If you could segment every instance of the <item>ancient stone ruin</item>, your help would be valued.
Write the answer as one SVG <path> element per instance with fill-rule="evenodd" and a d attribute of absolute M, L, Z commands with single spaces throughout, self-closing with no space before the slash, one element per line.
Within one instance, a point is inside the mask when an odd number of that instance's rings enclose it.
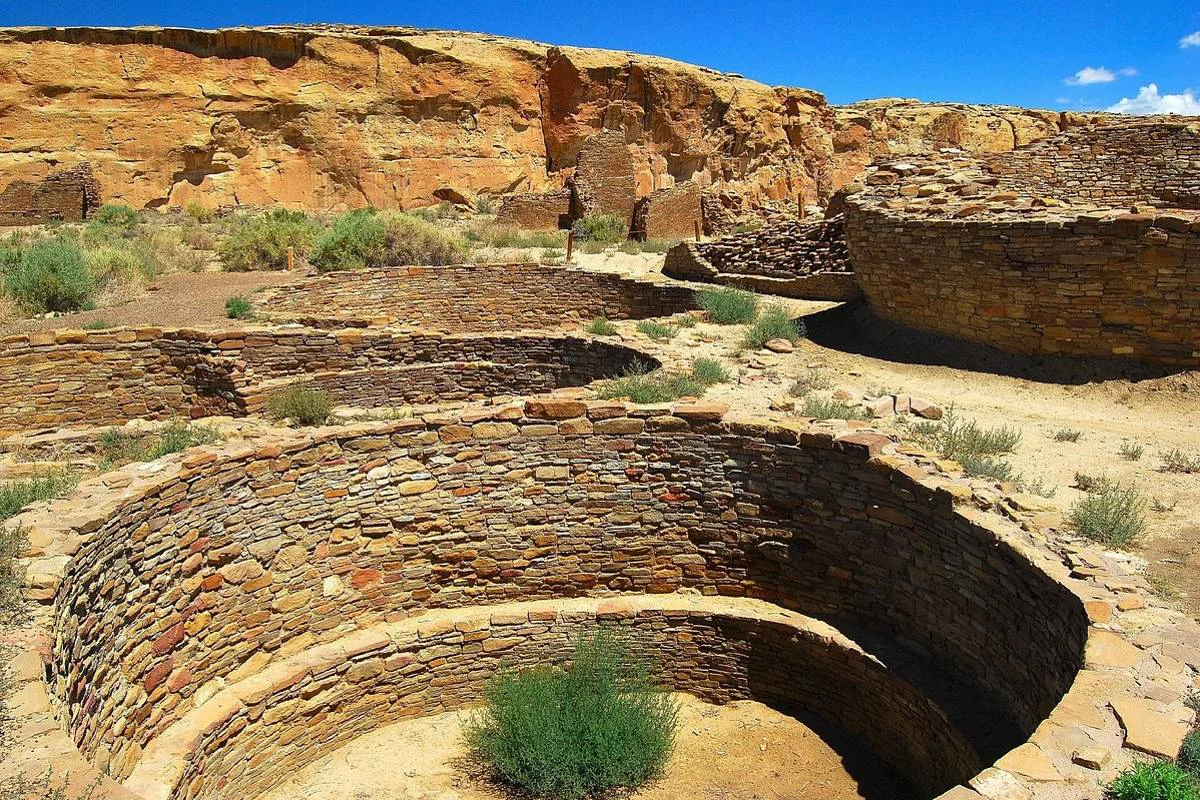
<path fill-rule="evenodd" d="M 0 226 L 82 221 L 101 205 L 99 184 L 93 174 L 91 165 L 85 162 L 77 166 L 55 172 L 39 181 L 13 180 L 0 193 Z"/>

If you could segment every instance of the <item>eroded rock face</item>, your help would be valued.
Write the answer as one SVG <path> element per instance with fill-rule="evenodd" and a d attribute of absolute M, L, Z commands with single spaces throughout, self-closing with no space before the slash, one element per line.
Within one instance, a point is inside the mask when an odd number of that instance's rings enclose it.
<path fill-rule="evenodd" d="M 639 198 L 690 179 L 703 188 L 745 196 L 746 206 L 824 199 L 882 151 L 931 138 L 971 149 L 1001 149 L 1058 131 L 1067 121 L 1059 113 L 881 101 L 835 109 L 812 90 L 778 88 L 670 60 L 621 52 L 559 47 L 494 36 L 403 28 L 308 26 L 227 30 L 42 28 L 0 30 L 0 188 L 16 180 L 35 181 L 85 160 L 93 165 L 104 199 L 140 207 L 280 204 L 311 209 L 418 206 L 446 197 L 556 191 L 567 185 L 587 141 L 606 129 L 624 136 Z"/>

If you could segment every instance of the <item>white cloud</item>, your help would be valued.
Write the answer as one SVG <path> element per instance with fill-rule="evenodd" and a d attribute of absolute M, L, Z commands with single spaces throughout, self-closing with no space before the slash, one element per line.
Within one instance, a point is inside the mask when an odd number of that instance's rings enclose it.
<path fill-rule="evenodd" d="M 1181 48 L 1196 47 L 1200 47 L 1200 31 L 1198 31 L 1185 36 L 1180 40 L 1179 45 Z"/>
<path fill-rule="evenodd" d="M 1156 84 L 1151 84 L 1141 87 L 1136 98 L 1123 98 L 1117 103 L 1106 109 L 1111 112 L 1140 115 L 1163 114 L 1200 115 L 1200 98 L 1190 88 L 1178 94 L 1160 94 Z"/>
<path fill-rule="evenodd" d="M 1136 75 L 1137 71 L 1130 67 L 1115 70 L 1110 70 L 1104 67 L 1092 67 L 1088 66 L 1078 71 L 1074 76 L 1064 79 L 1065 84 L 1083 86 L 1095 84 L 1108 83 L 1115 81 L 1119 77 L 1128 77 Z"/>

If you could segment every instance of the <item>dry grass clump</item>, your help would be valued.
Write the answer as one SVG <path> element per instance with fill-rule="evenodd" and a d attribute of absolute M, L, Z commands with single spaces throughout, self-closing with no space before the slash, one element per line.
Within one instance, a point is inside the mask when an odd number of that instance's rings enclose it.
<path fill-rule="evenodd" d="M 1125 547 L 1140 538 L 1145 533 L 1147 503 L 1140 491 L 1131 486 L 1126 487 L 1106 478 L 1100 478 L 1090 485 L 1085 496 L 1071 507 L 1068 520 L 1080 534 L 1109 547 Z"/>
<path fill-rule="evenodd" d="M 0 522 L 13 517 L 30 504 L 63 496 L 71 492 L 78 482 L 76 476 L 68 470 L 49 468 L 28 477 L 0 482 Z"/>
<path fill-rule="evenodd" d="M 589 322 L 585 327 L 586 331 L 594 335 L 605 336 L 611 336 L 617 334 L 617 328 L 604 317 L 597 317 Z"/>
<path fill-rule="evenodd" d="M 709 386 L 729 382 L 732 378 L 731 371 L 719 361 L 713 358 L 705 357 L 698 357 L 693 361 L 692 377 L 703 386 Z"/>
<path fill-rule="evenodd" d="M 1200 455 L 1186 453 L 1178 448 L 1173 449 L 1161 455 L 1162 464 L 1159 471 L 1173 473 L 1192 474 L 1200 472 Z"/>
<path fill-rule="evenodd" d="M 1128 461 L 1136 461 L 1140 460 L 1144 452 L 1144 446 L 1137 442 L 1132 440 L 1122 440 L 1119 450 L 1119 455 L 1124 459 Z"/>
<path fill-rule="evenodd" d="M 840 419 L 845 420 L 865 420 L 870 418 L 869 414 L 860 405 L 852 404 L 838 398 L 827 398 L 815 395 L 810 395 L 805 397 L 804 401 L 795 413 L 802 416 L 820 420 Z"/>
<path fill-rule="evenodd" d="M 1052 436 L 1053 440 L 1057 442 L 1070 443 L 1074 443 L 1079 441 L 1082 435 L 1081 431 L 1074 429 L 1064 428 L 1054 432 Z"/>
<path fill-rule="evenodd" d="M 959 463 L 968 475 L 976 477 L 985 477 L 1000 481 L 1020 482 L 1020 477 L 1016 473 L 1011 464 L 999 456 L 1013 452 L 1021 439 L 1020 431 L 1004 426 L 989 428 L 980 427 L 974 420 L 965 420 L 957 415 L 952 405 L 940 422 L 928 422 L 915 424 L 911 430 L 922 444 Z"/>
<path fill-rule="evenodd" d="M 697 304 L 707 313 L 710 321 L 721 325 L 744 324 L 753 320 L 758 313 L 759 305 L 759 298 L 750 292 L 733 288 L 715 288 L 698 291 L 696 295 Z"/>
<path fill-rule="evenodd" d="M 277 391 L 270 395 L 267 406 L 268 414 L 275 420 L 287 420 L 302 426 L 314 426 L 323 424 L 327 421 L 332 409 L 332 400 L 327 392 L 313 387 L 301 385 L 294 385 Z"/>
<path fill-rule="evenodd" d="M 116 428 L 107 429 L 102 433 L 99 443 L 99 452 L 102 458 L 104 468 L 109 469 L 126 463 L 152 461 L 170 454 L 180 452 L 190 447 L 213 443 L 220 440 L 219 434 L 209 427 L 176 421 L 155 432 L 133 433 Z"/>
<path fill-rule="evenodd" d="M 666 341 L 672 339 L 679 333 L 679 329 L 675 326 L 650 320 L 642 320 L 637 323 L 636 328 L 638 332 L 643 334 L 656 341 Z"/>
<path fill-rule="evenodd" d="M 596 390 L 599 397 L 603 399 L 613 399 L 624 398 L 639 404 L 649 404 L 669 402 L 685 397 L 700 397 L 704 392 L 705 386 L 692 375 L 661 370 L 647 371 L 643 365 L 634 365 L 626 370 L 621 376 L 603 381 L 598 386 Z"/>
<path fill-rule="evenodd" d="M 769 340 L 782 339 L 792 343 L 799 341 L 806 333 L 804 321 L 794 321 L 785 307 L 773 305 L 763 311 L 746 332 L 743 344 L 748 348 L 756 350 L 762 348 Z"/>

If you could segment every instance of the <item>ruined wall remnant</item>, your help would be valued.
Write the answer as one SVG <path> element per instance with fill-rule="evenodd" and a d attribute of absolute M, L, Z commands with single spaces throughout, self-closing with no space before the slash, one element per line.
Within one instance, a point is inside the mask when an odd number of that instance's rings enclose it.
<path fill-rule="evenodd" d="M 1193 367 L 1200 364 L 1200 181 L 1200 126 L 1188 120 L 1150 120 L 1075 129 L 1015 151 L 978 157 L 950 154 L 884 160 L 865 176 L 861 190 L 846 197 L 845 234 L 858 283 L 877 314 L 901 323 L 1027 355 L 1045 354 L 1133 359 L 1149 363 Z"/>
<path fill-rule="evenodd" d="M 84 220 L 90 213 L 100 206 L 100 188 L 89 163 L 85 162 L 74 167 L 52 173 L 39 181 L 15 180 L 8 184 L 0 194 L 0 225 L 24 225 L 57 222 L 76 222 Z"/>
<path fill-rule="evenodd" d="M 635 209 L 631 236 L 640 239 L 681 239 L 693 236 L 697 223 L 702 222 L 701 189 L 694 181 L 687 181 L 672 187 L 659 190 L 639 200 Z"/>
<path fill-rule="evenodd" d="M 570 181 L 572 188 L 572 212 L 574 217 L 581 218 L 603 215 L 614 215 L 631 225 L 637 195 L 633 160 L 622 131 L 606 130 L 587 139 L 580 149 L 574 173 Z"/>
<path fill-rule="evenodd" d="M 668 252 L 663 268 L 663 274 L 679 279 L 720 283 L 785 296 L 824 300 L 850 300 L 860 295 L 852 270 L 844 234 L 842 217 L 823 220 L 783 220 L 769 223 L 758 229 L 702 243 L 682 242 Z"/>
<path fill-rule="evenodd" d="M 570 227 L 571 190 L 567 188 L 547 192 L 538 192 L 511 194 L 504 197 L 496 216 L 496 222 L 501 225 L 533 230 L 554 230 Z"/>

